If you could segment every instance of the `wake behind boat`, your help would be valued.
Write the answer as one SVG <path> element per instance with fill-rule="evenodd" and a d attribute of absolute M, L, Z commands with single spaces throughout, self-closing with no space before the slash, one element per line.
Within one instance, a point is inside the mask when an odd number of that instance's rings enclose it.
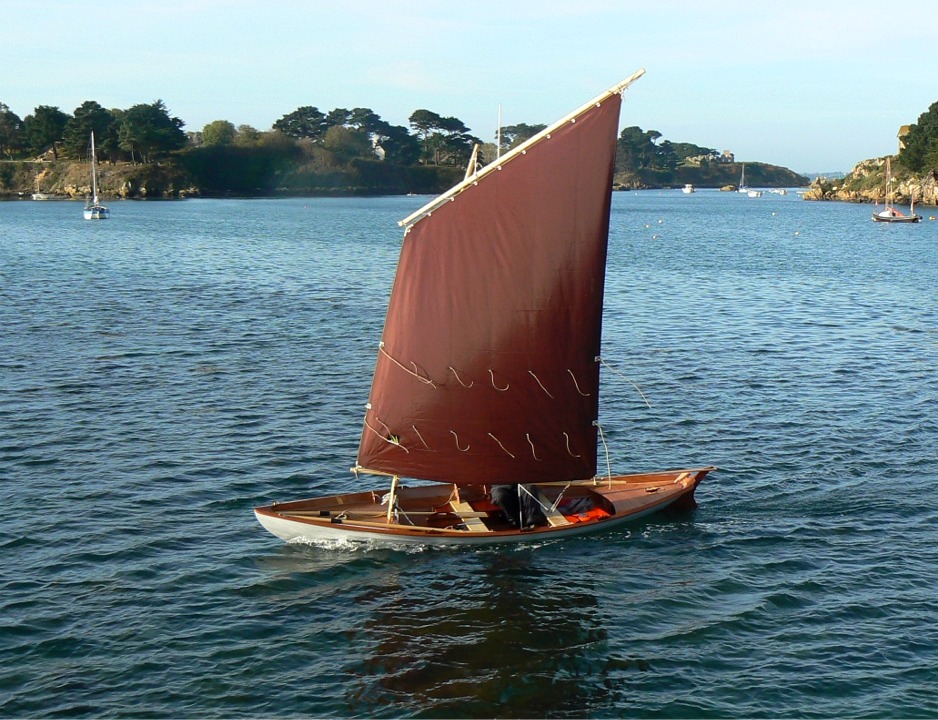
<path fill-rule="evenodd" d="M 346 540 L 382 544 L 486 544 L 563 537 L 610 528 L 670 506 L 694 506 L 694 489 L 713 467 L 624 475 L 597 475 L 601 325 L 613 173 L 622 93 L 645 72 L 641 70 L 489 165 L 468 173 L 465 180 L 400 222 L 406 229 L 365 415 L 355 473 L 387 477 L 388 487 L 257 507 L 254 515 L 267 530 L 286 541 Z M 400 478 L 414 478 L 430 483 L 404 487 Z"/>

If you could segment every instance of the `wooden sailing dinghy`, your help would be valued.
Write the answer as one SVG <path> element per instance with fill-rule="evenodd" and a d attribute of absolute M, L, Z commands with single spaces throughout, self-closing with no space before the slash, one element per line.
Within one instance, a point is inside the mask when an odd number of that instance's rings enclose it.
<path fill-rule="evenodd" d="M 612 181 L 622 92 L 644 73 L 642 69 L 401 221 L 406 229 L 363 425 L 355 473 L 385 476 L 385 488 L 255 507 L 256 517 L 267 530 L 286 541 L 348 540 L 380 544 L 470 545 L 546 539 L 602 530 L 671 506 L 693 506 L 694 489 L 713 467 L 597 477 L 601 325 Z M 401 477 L 432 482 L 404 486 Z"/>

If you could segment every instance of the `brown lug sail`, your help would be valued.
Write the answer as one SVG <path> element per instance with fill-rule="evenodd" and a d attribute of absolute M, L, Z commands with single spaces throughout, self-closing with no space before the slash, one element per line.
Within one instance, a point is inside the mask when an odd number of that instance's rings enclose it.
<path fill-rule="evenodd" d="M 609 215 L 621 95 L 613 91 L 516 153 L 506 156 L 474 183 L 413 223 L 406 233 L 392 293 L 359 450 L 358 464 L 369 470 L 458 484 L 524 483 L 590 478 L 596 471 L 599 353 Z"/>

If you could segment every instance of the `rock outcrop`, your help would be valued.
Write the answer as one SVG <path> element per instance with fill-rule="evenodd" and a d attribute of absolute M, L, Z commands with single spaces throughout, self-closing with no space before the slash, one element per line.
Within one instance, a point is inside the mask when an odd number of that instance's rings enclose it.
<path fill-rule="evenodd" d="M 101 199 L 122 198 L 177 198 L 200 194 L 198 190 L 182 170 L 171 164 L 120 164 L 98 163 L 98 192 Z M 63 160 L 48 162 L 15 161 L 1 163 L 0 168 L 0 196 L 28 196 L 33 192 L 40 191 L 54 196 L 74 198 L 86 198 L 91 196 L 91 177 L 88 163 Z"/>
<path fill-rule="evenodd" d="M 804 194 L 804 200 L 834 200 L 865 203 L 883 203 L 885 196 L 885 157 L 863 161 L 856 165 L 848 175 L 841 179 L 817 178 Z M 898 205 L 906 205 L 913 201 L 917 204 L 930 205 L 938 205 L 938 174 L 934 171 L 920 177 L 911 175 L 892 162 L 892 184 L 891 201 Z"/>

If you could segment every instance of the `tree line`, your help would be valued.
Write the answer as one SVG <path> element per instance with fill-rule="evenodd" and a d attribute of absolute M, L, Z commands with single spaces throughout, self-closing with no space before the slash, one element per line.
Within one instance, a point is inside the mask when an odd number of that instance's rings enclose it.
<path fill-rule="evenodd" d="M 40 105 L 22 120 L 0 101 L 0 155 L 10 159 L 34 157 L 51 151 L 53 158 L 85 159 L 88 155 L 90 134 L 94 132 L 98 157 L 104 160 L 149 163 L 187 148 L 232 146 L 237 147 L 283 145 L 284 138 L 325 148 L 340 160 L 379 158 L 391 163 L 405 166 L 417 164 L 464 167 L 476 143 L 483 148 L 482 162 L 497 152 L 494 143 L 484 143 L 458 118 L 444 116 L 426 109 L 415 110 L 409 118 L 409 128 L 390 124 L 369 108 L 337 108 L 324 113 L 315 106 L 302 106 L 275 121 L 270 131 L 260 131 L 248 125 L 236 126 L 228 120 L 216 120 L 204 126 L 201 131 L 185 133 L 183 119 L 172 116 L 162 100 L 121 109 L 108 109 L 89 99 L 69 114 L 54 106 Z M 629 126 L 619 137 L 619 169 L 672 169 L 689 156 L 720 157 L 715 150 L 687 143 L 659 142 L 662 134 Z M 500 128 L 501 151 L 509 150 L 544 129 L 546 125 L 521 123 Z"/>
<path fill-rule="evenodd" d="M 162 101 L 158 100 L 150 104 L 137 104 L 126 110 L 105 108 L 95 101 L 86 101 L 70 115 L 53 106 L 43 105 L 37 107 L 32 114 L 21 120 L 6 104 L 0 102 L 0 153 L 10 159 L 33 156 L 51 151 L 54 159 L 59 159 L 61 153 L 72 160 L 88 157 L 90 135 L 94 131 L 97 154 L 113 161 L 150 162 L 163 155 L 186 146 L 188 139 L 182 128 L 184 124 L 179 118 L 171 117 Z"/>
<path fill-rule="evenodd" d="M 284 139 L 325 148 L 340 161 L 377 158 L 402 166 L 419 164 L 464 167 L 476 143 L 483 148 L 482 162 L 495 153 L 494 143 L 483 143 L 461 120 L 424 109 L 415 110 L 409 118 L 409 128 L 390 124 L 369 108 L 337 108 L 325 113 L 314 106 L 302 106 L 278 119 L 269 131 L 260 131 L 248 125 L 237 126 L 226 120 L 211 121 L 200 132 L 184 132 L 185 122 L 169 113 L 162 99 L 124 109 L 106 109 L 95 101 L 85 101 L 70 115 L 53 106 L 41 105 L 22 120 L 0 101 L 0 156 L 12 159 L 32 157 L 50 152 L 56 160 L 61 154 L 70 159 L 87 158 L 90 133 L 94 131 L 98 156 L 109 161 L 150 163 L 187 148 L 220 147 L 283 146 Z M 712 148 L 663 140 L 661 133 L 633 126 L 624 128 L 618 140 L 617 172 L 651 171 L 665 174 L 688 162 L 703 164 L 733 161 Z M 911 171 L 926 171 L 938 168 L 938 101 L 910 127 L 897 161 Z M 500 128 L 501 151 L 509 150 L 544 129 L 546 125 L 517 124 Z"/>
<path fill-rule="evenodd" d="M 406 127 L 390 124 L 369 108 L 336 108 L 325 113 L 314 106 L 303 106 L 281 117 L 266 132 L 220 119 L 207 124 L 198 132 L 184 132 L 185 122 L 170 114 L 162 99 L 124 109 L 107 109 L 95 101 L 85 101 L 70 115 L 53 106 L 41 105 L 22 120 L 0 101 L 0 158 L 25 159 L 46 155 L 84 161 L 88 155 L 90 133 L 94 132 L 98 157 L 106 161 L 150 164 L 172 156 L 202 179 L 209 176 L 218 189 L 240 172 L 253 175 L 243 182 L 243 191 L 277 182 L 273 175 L 289 173 L 289 164 L 311 175 L 353 170 L 368 180 L 379 170 L 364 167 L 376 163 L 400 167 L 434 166 L 464 169 L 475 145 L 481 145 L 480 164 L 493 161 L 498 150 L 492 142 L 484 143 L 460 120 L 425 109 L 413 111 Z M 623 129 L 618 139 L 616 175 L 632 186 L 667 186 L 693 168 L 703 177 L 723 177 L 733 156 L 691 143 L 671 142 L 656 131 L 633 126 Z M 938 102 L 911 125 L 897 161 L 912 172 L 938 169 Z M 545 125 L 521 123 L 500 128 L 501 152 L 507 151 L 544 129 Z"/>
<path fill-rule="evenodd" d="M 388 123 L 370 108 L 336 109 L 324 113 L 314 106 L 303 106 L 277 120 L 269 131 L 260 131 L 248 125 L 236 126 L 228 120 L 215 120 L 196 132 L 184 132 L 185 121 L 171 115 L 163 101 L 135 105 L 127 109 L 106 109 L 98 101 L 84 101 L 71 115 L 54 106 L 42 105 L 22 119 L 0 101 L 0 156 L 10 160 L 35 157 L 51 152 L 53 158 L 87 159 L 93 131 L 98 158 L 114 162 L 151 163 L 181 150 L 203 147 L 221 147 L 282 146 L 284 138 L 325 148 L 341 159 L 381 159 L 399 165 L 429 164 L 456 167 L 465 165 L 475 144 L 484 145 L 461 120 L 424 109 L 417 110 L 409 117 L 409 128 Z M 521 124 L 502 128 L 503 151 L 523 141 L 544 127 Z"/>

